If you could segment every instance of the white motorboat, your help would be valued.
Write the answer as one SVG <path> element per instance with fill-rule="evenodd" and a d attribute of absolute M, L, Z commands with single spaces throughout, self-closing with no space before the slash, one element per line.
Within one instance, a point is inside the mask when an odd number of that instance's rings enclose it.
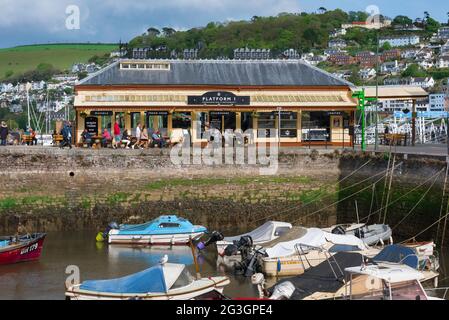
<path fill-rule="evenodd" d="M 252 241 L 254 245 L 263 245 L 280 237 L 292 229 L 292 224 L 284 222 L 273 221 L 269 221 L 250 232 L 243 234 L 235 236 L 230 237 L 226 237 L 221 241 L 216 241 L 217 250 L 219 255 L 223 257 L 225 248 L 229 245 L 231 245 L 238 241 L 243 237 L 247 236 L 251 237 Z"/>
<path fill-rule="evenodd" d="M 80 284 L 73 285 L 66 289 L 66 298 L 72 300 L 184 300 L 197 299 L 201 297 L 206 297 L 215 292 L 222 293 L 225 286 L 230 283 L 229 278 L 224 276 L 203 278 L 196 280 L 189 272 L 185 265 L 181 264 L 166 263 L 167 257 L 164 257 L 163 261 L 157 265 L 137 273 L 116 279 L 104 280 L 95 280 L 85 281 Z"/>
<path fill-rule="evenodd" d="M 389 242 L 389 244 L 393 244 L 392 233 L 391 228 L 387 225 L 383 224 L 379 224 L 367 225 L 363 223 L 357 223 L 353 224 L 341 224 L 332 226 L 328 228 L 321 229 L 326 232 L 338 234 L 342 234 L 353 235 L 363 240 L 366 244 L 371 246 L 380 244 L 384 246 L 384 243 Z"/>

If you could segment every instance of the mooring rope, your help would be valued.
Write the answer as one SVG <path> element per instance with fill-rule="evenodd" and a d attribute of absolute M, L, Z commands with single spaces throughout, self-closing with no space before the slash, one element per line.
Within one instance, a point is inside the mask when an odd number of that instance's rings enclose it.
<path fill-rule="evenodd" d="M 440 174 L 441 171 L 440 171 L 428 178 L 422 183 L 410 190 L 393 201 L 388 204 L 389 207 L 414 191 L 426 184 L 429 181 L 437 175 Z M 361 221 L 364 221 L 365 219 L 369 219 L 370 216 L 375 214 L 379 212 L 382 212 L 385 208 L 386 207 L 382 207 L 377 210 L 373 212 L 367 216 L 361 219 Z M 397 165 L 399 166 L 401 163 Z"/>
<path fill-rule="evenodd" d="M 308 202 L 304 204 L 295 205 L 291 207 L 285 209 L 279 212 L 276 212 L 267 216 L 264 216 L 257 219 L 252 222 L 255 223 L 273 217 L 273 216 L 285 213 L 295 209 L 302 209 L 315 202 L 319 200 L 320 200 L 321 195 L 319 193 L 318 195 Z M 352 172 L 335 183 L 327 186 L 324 190 L 326 190 L 332 186 L 336 186 L 349 178 L 359 171 L 371 162 L 372 162 L 372 159 L 370 159 L 361 166 Z M 363 182 L 372 178 L 373 177 L 370 177 L 366 179 L 351 186 L 350 186 L 338 191 L 340 192 L 344 190 L 355 186 Z M 329 196 L 331 195 L 327 195 L 322 198 L 330 197 Z"/>
<path fill-rule="evenodd" d="M 448 175 L 449 171 L 449 163 L 447 163 L 446 168 L 445 178 L 444 181 L 443 192 L 441 202 L 439 217 L 441 218 L 441 217 L 443 213 L 444 203 L 446 191 Z M 438 240 L 438 238 L 440 229 L 441 221 L 438 225 L 436 235 L 437 242 Z"/>
<path fill-rule="evenodd" d="M 413 212 L 426 196 L 435 184 L 439 176 L 444 169 L 443 169 L 439 171 L 434 180 L 427 190 L 426 190 L 418 201 L 408 213 L 393 227 L 390 229 L 394 230 L 397 227 Z"/>
<path fill-rule="evenodd" d="M 298 222 L 324 210 L 346 200 L 371 187 L 373 185 L 371 184 L 359 190 L 350 195 L 331 204 L 313 212 L 304 216 L 293 222 L 294 223 Z M 384 178 L 382 177 L 373 183 L 376 183 L 382 180 Z M 378 175 L 382 173 L 382 172 L 378 174 L 376 175 Z"/>
<path fill-rule="evenodd" d="M 383 224 L 385 224 L 386 219 L 388 210 L 388 203 L 390 198 L 391 190 L 392 183 L 393 179 L 394 172 L 396 159 L 396 154 L 394 154 L 393 160 L 392 167 L 389 180 L 389 184 L 387 194 L 385 211 L 383 220 Z"/>

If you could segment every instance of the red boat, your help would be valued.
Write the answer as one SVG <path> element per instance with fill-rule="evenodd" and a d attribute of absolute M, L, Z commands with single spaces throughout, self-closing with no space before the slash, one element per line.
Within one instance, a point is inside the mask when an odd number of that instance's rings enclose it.
<path fill-rule="evenodd" d="M 28 235 L 17 237 L 14 236 L 10 237 L 0 237 L 0 265 L 5 264 L 11 264 L 15 263 L 35 260 L 39 259 L 42 251 L 44 240 L 47 234 L 43 233 L 36 233 Z"/>

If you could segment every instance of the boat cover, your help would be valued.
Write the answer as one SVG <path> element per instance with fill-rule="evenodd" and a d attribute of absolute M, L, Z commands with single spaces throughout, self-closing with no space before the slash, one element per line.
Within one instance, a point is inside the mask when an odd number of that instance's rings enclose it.
<path fill-rule="evenodd" d="M 301 300 L 317 292 L 325 292 L 336 293 L 344 284 L 344 275 L 340 273 L 333 259 L 328 261 L 324 261 L 318 265 L 307 270 L 303 274 L 293 277 L 285 279 L 279 282 L 274 286 L 268 289 L 271 294 L 276 286 L 289 280 L 296 288 L 290 299 L 293 300 Z M 343 270 L 350 267 L 360 266 L 363 258 L 361 254 L 357 253 L 339 252 L 333 256 L 340 269 Z M 331 260 L 333 271 L 329 264 Z M 338 275 L 338 279 L 335 277 L 334 272 Z"/>
<path fill-rule="evenodd" d="M 265 250 L 269 258 L 275 258 L 288 256 L 292 255 L 296 253 L 295 246 L 297 244 L 301 244 L 316 247 L 320 247 L 329 242 L 340 245 L 346 245 L 355 247 L 361 250 L 367 249 L 367 245 L 360 239 L 352 235 L 339 235 L 325 232 L 320 229 L 316 228 L 309 228 L 304 236 L 294 240 L 286 242 L 279 243 L 272 247 Z"/>
<path fill-rule="evenodd" d="M 184 268 L 184 265 L 167 263 L 163 265 L 157 265 L 137 273 L 120 278 L 107 280 L 92 280 L 84 281 L 80 286 L 80 290 L 109 293 L 122 294 L 133 294 L 156 293 L 166 293 L 178 278 Z"/>
<path fill-rule="evenodd" d="M 0 240 L 0 247 L 5 247 L 9 245 L 10 241 L 8 240 Z"/>
<path fill-rule="evenodd" d="M 401 245 L 395 244 L 387 246 L 373 258 L 373 262 L 384 262 L 401 263 L 409 266 L 415 269 L 418 268 L 418 264 L 419 260 L 416 254 L 413 249 Z"/>
<path fill-rule="evenodd" d="M 266 242 L 272 240 L 273 240 L 272 237 L 273 231 L 276 226 L 280 226 L 282 225 L 277 225 L 276 222 L 272 221 L 268 221 L 262 225 L 252 231 L 248 233 L 232 237 L 225 237 L 223 241 L 231 242 L 240 240 L 242 236 L 251 236 L 252 239 L 254 243 L 259 242 Z M 286 226 L 290 225 L 291 228 L 290 224 L 283 224 L 283 226 Z"/>

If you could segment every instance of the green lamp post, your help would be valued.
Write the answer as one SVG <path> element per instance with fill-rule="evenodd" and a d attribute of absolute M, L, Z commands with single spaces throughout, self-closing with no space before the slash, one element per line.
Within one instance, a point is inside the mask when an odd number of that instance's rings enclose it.
<path fill-rule="evenodd" d="M 361 111 L 362 115 L 362 121 L 361 125 L 362 129 L 362 138 L 361 145 L 362 151 L 366 151 L 366 120 L 365 111 L 366 103 L 369 102 L 373 102 L 378 100 L 375 98 L 367 98 L 365 95 L 365 90 L 364 88 L 360 91 L 355 91 L 352 95 L 353 98 L 357 98 L 358 100 L 357 110 Z"/>

